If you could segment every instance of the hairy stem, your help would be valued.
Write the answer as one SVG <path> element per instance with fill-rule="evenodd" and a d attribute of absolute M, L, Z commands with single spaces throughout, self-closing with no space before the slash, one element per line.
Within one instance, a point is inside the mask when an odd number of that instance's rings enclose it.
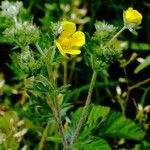
<path fill-rule="evenodd" d="M 73 74 L 75 68 L 76 62 L 74 59 L 71 66 L 71 69 L 68 80 L 68 84 L 69 82 L 70 84 Z"/>
<path fill-rule="evenodd" d="M 63 64 L 64 68 L 64 80 L 63 78 L 64 85 L 67 85 L 67 64 L 68 64 L 67 60 L 64 60 Z"/>
<path fill-rule="evenodd" d="M 84 120 L 86 116 L 87 110 L 88 112 L 89 104 L 90 104 L 93 91 L 93 87 L 94 88 L 97 76 L 97 72 L 94 71 L 92 77 L 89 89 L 88 94 L 85 105 L 83 109 L 82 114 L 80 118 L 79 122 L 75 131 L 73 135 L 71 140 L 70 145 L 74 144 L 75 141 L 80 131 Z"/>
<path fill-rule="evenodd" d="M 52 52 L 50 56 L 52 56 L 50 58 L 45 54 L 37 42 L 35 45 L 40 54 L 44 57 L 45 57 L 46 64 L 48 73 L 51 86 L 53 87 L 54 85 L 53 72 L 52 73 L 53 69 L 53 66 L 52 65 L 55 54 L 55 47 L 53 47 Z"/>
<path fill-rule="evenodd" d="M 110 43 L 117 38 L 126 28 L 124 25 L 120 30 L 120 31 L 115 34 L 108 42 L 108 44 L 112 44 Z"/>
<path fill-rule="evenodd" d="M 49 95 L 50 94 L 46 94 L 48 104 L 49 104 L 51 108 L 55 118 L 56 122 L 58 126 L 59 131 L 62 138 L 62 140 L 64 147 L 67 147 L 68 145 L 67 140 L 66 140 L 64 132 L 62 123 L 61 118 L 59 112 L 54 105 Z"/>
<path fill-rule="evenodd" d="M 66 140 L 64 132 L 62 123 L 60 113 L 58 109 L 58 106 L 55 106 L 52 100 L 51 99 L 50 95 L 46 93 L 47 102 L 51 108 L 52 111 L 55 119 L 58 126 L 59 131 L 61 136 L 64 147 L 67 147 L 68 145 L 67 140 Z M 55 54 L 55 47 L 54 47 L 50 56 L 51 56 L 50 58 L 46 55 L 45 54 L 42 50 L 38 44 L 37 42 L 36 45 L 36 46 L 38 50 L 41 54 L 44 58 L 45 56 L 46 61 L 46 65 L 47 69 L 50 82 L 51 87 L 54 88 L 54 84 L 53 71 L 53 67 L 52 65 Z M 42 143 L 42 141 L 40 142 Z M 42 144 L 40 145 L 42 146 Z"/>

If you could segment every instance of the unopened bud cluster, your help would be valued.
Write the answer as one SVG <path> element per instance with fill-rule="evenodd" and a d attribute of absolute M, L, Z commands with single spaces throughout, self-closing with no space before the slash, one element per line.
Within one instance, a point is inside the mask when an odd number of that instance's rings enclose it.
<path fill-rule="evenodd" d="M 39 38 L 39 31 L 37 27 L 27 22 L 22 23 L 24 24 L 19 24 L 18 27 L 19 28 L 17 28 L 13 26 L 9 28 L 8 28 L 4 31 L 4 35 L 9 39 L 12 41 L 10 42 L 16 43 L 18 46 L 23 47 L 27 46 L 28 45 L 36 42 Z"/>
<path fill-rule="evenodd" d="M 22 2 L 17 1 L 17 2 L 2 1 L 1 5 L 2 13 L 3 15 L 8 16 L 13 18 L 16 17 L 19 12 L 19 10 L 22 6 L 23 5 Z"/>
<path fill-rule="evenodd" d="M 11 17 L 14 22 L 10 27 L 6 28 L 4 32 L 3 32 L 5 37 L 8 41 L 8 42 L 16 45 L 23 48 L 30 44 L 35 43 L 39 38 L 39 31 L 37 27 L 31 23 L 26 21 L 24 22 L 22 22 L 21 18 L 17 18 L 17 16 L 21 7 L 23 6 L 23 3 L 18 1 L 16 2 L 2 1 L 1 6 L 0 6 L 2 10 L 1 12 L 3 16 L 10 17 Z"/>
<path fill-rule="evenodd" d="M 116 60 L 120 57 L 121 52 L 121 48 L 120 47 L 115 45 L 115 44 L 112 45 L 108 44 L 108 40 L 113 36 L 116 31 L 117 28 L 114 26 L 103 21 L 104 22 L 98 21 L 96 21 L 95 26 L 96 30 L 93 35 L 92 38 L 88 38 L 91 39 L 88 41 L 86 46 L 85 46 L 88 53 L 86 56 L 86 60 L 85 60 L 88 65 L 93 69 L 97 71 L 100 71 L 104 73 L 104 74 L 108 74 L 106 73 L 110 63 Z"/>

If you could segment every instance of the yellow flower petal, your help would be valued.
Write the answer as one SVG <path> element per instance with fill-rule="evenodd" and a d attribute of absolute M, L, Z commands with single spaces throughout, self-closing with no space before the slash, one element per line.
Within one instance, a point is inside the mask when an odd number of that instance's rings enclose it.
<path fill-rule="evenodd" d="M 64 21 L 62 25 L 62 36 L 69 36 L 73 34 L 76 30 L 76 26 L 73 22 L 65 21 Z"/>
<path fill-rule="evenodd" d="M 134 8 L 129 7 L 131 8 L 127 8 L 129 9 L 125 11 L 124 14 L 125 20 L 127 24 L 134 23 L 137 25 L 141 24 L 142 20 L 142 14 L 138 12 L 139 11 L 132 9 Z"/>
<path fill-rule="evenodd" d="M 85 34 L 83 32 L 79 31 L 78 31 L 76 32 L 72 35 L 72 37 L 71 46 L 75 46 L 80 47 L 84 45 L 85 43 Z"/>
<path fill-rule="evenodd" d="M 66 53 L 67 54 L 77 55 L 81 53 L 81 50 L 80 52 L 79 47 L 83 46 L 85 43 L 85 36 L 83 32 L 79 31 L 75 32 L 76 30 L 76 26 L 75 24 L 71 22 L 65 21 L 64 23 L 63 21 L 62 27 L 62 31 L 59 37 L 55 42 L 56 46 L 62 55 L 67 57 Z"/>
<path fill-rule="evenodd" d="M 56 46 L 60 52 L 63 56 L 66 56 L 64 51 L 59 43 L 60 42 L 55 41 Z"/>
<path fill-rule="evenodd" d="M 64 50 L 64 52 L 68 54 L 77 55 L 81 53 L 81 51 L 79 50 L 75 50 L 69 49 L 71 50 L 67 49 L 69 50 Z"/>

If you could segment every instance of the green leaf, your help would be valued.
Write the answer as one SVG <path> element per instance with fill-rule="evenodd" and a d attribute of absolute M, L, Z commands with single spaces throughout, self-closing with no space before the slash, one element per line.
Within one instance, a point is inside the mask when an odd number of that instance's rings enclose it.
<path fill-rule="evenodd" d="M 84 138 L 85 139 L 90 135 L 96 131 L 94 130 L 97 130 L 101 124 L 106 118 L 110 111 L 110 108 L 108 107 L 102 106 L 98 106 L 95 105 L 91 106 L 91 111 L 90 109 L 87 115 L 88 117 L 87 116 L 87 121 L 84 123 L 83 128 L 83 129 L 80 133 L 80 137 Z"/>
<path fill-rule="evenodd" d="M 80 142 L 79 142 L 74 145 L 74 148 L 78 148 L 78 150 L 111 150 L 111 148 L 105 140 L 98 137 L 91 136 L 89 137 L 88 138 L 84 140 L 80 140 Z"/>
<path fill-rule="evenodd" d="M 150 150 L 150 142 L 143 141 L 143 142 L 140 143 L 142 144 L 136 144 L 133 150 Z"/>
<path fill-rule="evenodd" d="M 137 66 L 135 70 L 134 71 L 135 74 L 139 73 L 139 72 L 150 65 L 150 56 L 149 56 L 145 58 L 144 62 Z"/>
<path fill-rule="evenodd" d="M 80 150 L 78 148 L 70 147 L 66 148 L 62 149 L 64 150 Z"/>
<path fill-rule="evenodd" d="M 131 33 L 136 36 L 138 36 L 138 32 L 136 31 L 132 28 L 128 28 Z"/>
<path fill-rule="evenodd" d="M 106 137 L 113 138 L 115 137 L 128 139 L 139 140 L 143 139 L 143 138 L 145 134 L 143 130 L 142 131 L 141 127 L 131 120 L 124 117 L 124 116 L 117 112 L 111 112 L 107 119 L 102 126 L 99 132 L 99 135 L 102 137 Z"/>
<path fill-rule="evenodd" d="M 99 106 L 93 105 L 93 106 L 88 117 L 87 124 L 89 128 L 92 128 L 93 126 L 97 126 L 97 124 L 98 124 L 105 120 L 106 118 L 106 117 L 110 111 L 110 108 L 108 107 L 103 106 Z"/>
<path fill-rule="evenodd" d="M 83 139 L 83 140 L 89 137 L 90 134 L 91 136 L 92 131 L 93 131 L 99 127 L 102 122 L 106 119 L 108 114 L 109 114 L 110 110 L 110 108 L 108 107 L 102 106 L 92 105 L 87 114 L 87 120 L 84 120 L 83 124 L 82 129 L 80 132 L 79 137 Z M 67 127 L 67 138 L 69 141 L 76 128 L 79 121 L 80 117 L 82 113 L 83 108 L 79 108 L 75 113 L 71 113 L 71 121 L 72 121 L 70 125 L 70 126 Z"/>
<path fill-rule="evenodd" d="M 106 141 L 97 137 L 94 137 L 91 142 L 88 143 L 84 145 L 83 150 L 111 150 L 111 148 Z"/>
<path fill-rule="evenodd" d="M 150 48 L 150 45 L 147 43 L 141 43 L 137 42 L 139 43 L 134 42 L 130 42 L 131 48 L 131 49 L 136 50 L 145 50 L 143 51 L 148 50 L 149 52 Z M 127 45 L 128 45 L 129 48 L 129 41 Z"/>
<path fill-rule="evenodd" d="M 69 110 L 74 106 L 70 103 L 63 103 L 60 107 L 60 112 L 61 116 L 64 116 L 64 118 L 66 114 L 68 110 Z"/>

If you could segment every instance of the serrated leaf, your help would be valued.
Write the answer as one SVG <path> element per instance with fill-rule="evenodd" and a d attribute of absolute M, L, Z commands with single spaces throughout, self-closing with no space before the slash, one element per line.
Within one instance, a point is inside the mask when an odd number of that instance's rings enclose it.
<path fill-rule="evenodd" d="M 111 148 L 106 141 L 97 137 L 94 137 L 92 141 L 93 142 L 88 143 L 84 145 L 83 150 L 111 150 Z"/>
<path fill-rule="evenodd" d="M 74 113 L 72 111 L 71 116 L 72 124 L 71 124 L 74 129 L 76 129 L 76 127 L 78 123 L 82 113 L 83 109 L 82 107 L 78 108 Z"/>
<path fill-rule="evenodd" d="M 149 56 L 145 58 L 144 62 L 137 66 L 135 70 L 134 71 L 135 74 L 139 73 L 139 72 L 150 65 L 150 56 Z"/>
<path fill-rule="evenodd" d="M 108 117 L 108 118 L 104 123 L 100 129 L 99 134 L 102 137 L 107 137 L 112 138 L 116 137 L 128 139 L 139 140 L 143 139 L 143 138 L 145 134 L 144 132 L 139 125 L 138 125 L 133 121 L 124 117 L 123 115 L 117 112 L 111 112 L 109 116 Z"/>
<path fill-rule="evenodd" d="M 69 110 L 74 106 L 70 103 L 63 103 L 60 107 L 60 112 L 61 116 L 65 116 L 68 110 Z"/>
<path fill-rule="evenodd" d="M 81 107 L 79 108 L 74 112 L 71 112 L 69 122 L 69 124 L 66 129 L 66 137 L 68 140 L 69 141 L 70 141 L 72 136 L 73 136 L 73 134 L 75 131 L 80 118 L 82 113 L 83 108 Z"/>
<path fill-rule="evenodd" d="M 92 136 L 88 137 L 88 138 L 84 140 L 80 140 L 80 142 L 79 142 L 74 145 L 75 148 L 78 148 L 78 150 L 111 150 L 111 148 L 108 144 L 104 139 L 97 137 Z"/>
<path fill-rule="evenodd" d="M 92 105 L 87 114 L 87 120 L 85 119 L 83 123 L 82 129 L 80 133 L 79 137 L 83 139 L 86 139 L 92 131 L 98 128 L 101 123 L 105 120 L 110 111 L 110 108 L 108 107 L 102 106 Z M 79 119 L 82 113 L 83 108 L 79 108 L 76 112 L 71 114 L 71 118 L 72 124 L 71 122 L 70 127 L 67 128 L 67 136 L 68 140 L 70 139 L 72 135 L 76 128 L 79 121 Z"/>
<path fill-rule="evenodd" d="M 93 105 L 93 106 L 88 117 L 87 123 L 90 129 L 91 127 L 92 129 L 93 125 L 96 125 L 103 121 L 104 121 L 110 110 L 110 108 L 108 107 L 103 106 L 99 106 Z M 99 120 L 100 122 L 98 122 Z M 101 118 L 101 121 L 100 120 Z"/>

